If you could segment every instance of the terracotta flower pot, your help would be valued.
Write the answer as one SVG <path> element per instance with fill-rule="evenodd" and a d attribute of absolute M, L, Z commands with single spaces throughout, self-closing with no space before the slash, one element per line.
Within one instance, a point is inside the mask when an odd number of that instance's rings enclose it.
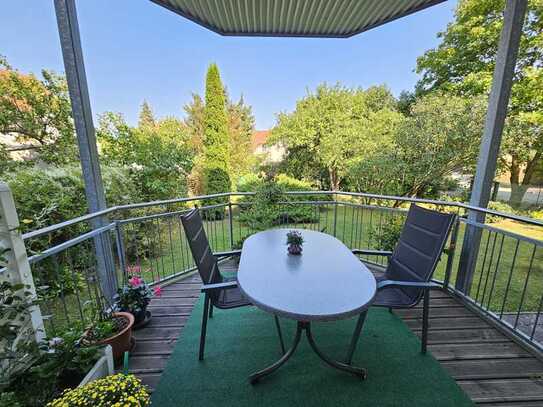
<path fill-rule="evenodd" d="M 134 317 L 132 314 L 125 312 L 117 312 L 112 314 L 115 317 L 121 317 L 128 321 L 128 324 L 119 332 L 113 336 L 99 341 L 95 343 L 98 345 L 111 345 L 114 360 L 118 363 L 122 360 L 124 352 L 131 350 L 132 344 L 132 327 L 134 323 Z"/>

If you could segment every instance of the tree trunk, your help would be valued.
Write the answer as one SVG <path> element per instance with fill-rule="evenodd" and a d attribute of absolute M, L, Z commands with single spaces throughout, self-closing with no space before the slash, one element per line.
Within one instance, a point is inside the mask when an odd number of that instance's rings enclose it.
<path fill-rule="evenodd" d="M 329 171 L 330 185 L 332 190 L 334 191 L 338 191 L 340 187 L 340 181 L 339 177 L 335 168 L 330 168 Z"/>
<path fill-rule="evenodd" d="M 518 159 L 519 158 L 512 154 L 511 168 L 510 173 L 511 193 L 509 202 L 512 206 L 516 207 L 520 206 L 526 192 L 530 186 L 531 180 L 537 166 L 541 158 L 541 153 L 539 150 L 530 161 L 528 161 L 522 182 L 520 182 L 520 164 Z"/>

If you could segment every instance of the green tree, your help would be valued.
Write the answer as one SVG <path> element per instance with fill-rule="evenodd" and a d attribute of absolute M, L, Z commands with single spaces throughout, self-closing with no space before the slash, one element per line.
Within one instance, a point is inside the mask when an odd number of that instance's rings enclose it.
<path fill-rule="evenodd" d="M 455 171 L 471 171 L 476 159 L 482 130 L 485 104 L 482 98 L 465 98 L 458 96 L 445 96 L 436 92 L 419 98 L 410 108 L 409 116 L 400 122 L 386 149 L 376 149 L 374 154 L 359 160 L 353 165 L 349 174 L 349 182 L 353 189 L 362 192 L 406 196 L 426 196 Z"/>
<path fill-rule="evenodd" d="M 0 133 L 15 135 L 16 141 L 34 146 L 38 152 L 39 158 L 46 162 L 60 164 L 76 160 L 78 156 L 73 123 L 71 116 L 71 107 L 65 78 L 47 70 L 42 70 L 42 80 L 31 74 L 24 74 L 10 66 L 5 58 L 0 57 Z"/>
<path fill-rule="evenodd" d="M 254 118 L 251 107 L 245 104 L 243 97 L 240 97 L 239 101 L 235 103 L 228 101 L 227 105 L 228 123 L 228 128 L 230 144 L 230 178 L 236 182 L 243 175 L 247 174 L 251 169 L 254 163 L 254 158 L 251 151 L 251 140 L 254 129 Z"/>
<path fill-rule="evenodd" d="M 142 200 L 166 199 L 178 196 L 184 196 L 187 192 L 186 178 L 193 166 L 194 153 L 189 142 L 189 135 L 183 122 L 175 118 L 167 118 L 157 121 L 154 127 L 133 128 L 128 125 L 120 114 L 108 112 L 100 116 L 97 134 L 102 158 L 104 163 L 122 166 L 129 169 L 131 176 L 135 183 L 140 189 L 138 197 Z"/>
<path fill-rule="evenodd" d="M 273 131 L 269 143 L 282 143 L 287 151 L 286 160 L 294 162 L 294 166 L 287 165 L 298 174 L 289 171 L 290 175 L 308 174 L 312 173 L 311 179 L 317 181 L 323 172 L 327 172 L 330 188 L 339 189 L 351 166 L 359 160 L 369 156 L 376 150 L 385 148 L 401 119 L 401 115 L 395 109 L 396 102 L 388 89 L 382 86 L 366 89 L 351 89 L 339 85 L 331 86 L 324 84 L 319 86 L 314 93 L 310 93 L 297 103 L 295 111 L 291 113 L 281 113 L 278 117 L 278 122 Z"/>
<path fill-rule="evenodd" d="M 436 48 L 428 51 L 417 60 L 417 71 L 423 75 L 417 86 L 418 94 L 438 89 L 450 93 L 467 96 L 486 95 L 490 90 L 500 34 L 503 23 L 504 0 L 461 0 L 456 10 L 454 22 L 448 25 L 446 30 L 437 35 L 442 41 Z M 530 0 L 522 36 L 512 90 L 511 98 L 501 151 L 501 167 L 509 171 L 512 190 L 511 200 L 515 205 L 520 202 L 531 181 L 535 169 L 543 156 L 543 97 L 541 91 L 543 87 L 543 70 L 541 62 L 543 58 L 543 0 Z"/>
<path fill-rule="evenodd" d="M 138 127 L 141 128 L 150 127 L 154 127 L 156 124 L 154 116 L 151 108 L 149 104 L 146 100 L 143 101 L 139 115 Z"/>
<path fill-rule="evenodd" d="M 188 129 L 191 136 L 191 143 L 197 154 L 201 154 L 203 150 L 204 130 L 205 103 L 200 95 L 193 93 L 191 102 L 184 105 L 183 109 L 186 115 L 184 122 Z"/>
<path fill-rule="evenodd" d="M 206 79 L 205 101 L 204 122 L 204 138 L 203 142 L 204 146 L 203 152 L 204 158 L 204 166 L 208 168 L 219 168 L 224 169 L 228 174 L 230 157 L 230 147 L 228 133 L 228 121 L 227 117 L 225 92 L 217 65 L 212 63 L 208 69 Z"/>

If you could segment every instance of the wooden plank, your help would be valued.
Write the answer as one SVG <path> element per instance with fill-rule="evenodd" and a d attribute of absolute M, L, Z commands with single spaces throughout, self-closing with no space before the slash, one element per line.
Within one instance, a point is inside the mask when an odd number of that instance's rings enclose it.
<path fill-rule="evenodd" d="M 149 392 L 152 393 L 156 387 L 160 379 L 161 374 L 153 373 L 141 373 L 137 375 L 137 376 L 141 379 L 143 384 L 147 386 Z"/>
<path fill-rule="evenodd" d="M 471 343 L 511 342 L 511 341 L 496 329 L 481 329 L 477 328 L 475 329 L 438 330 L 430 330 L 428 336 L 428 343 L 433 344 Z M 414 332 L 420 337 L 421 335 L 421 329 Z"/>
<path fill-rule="evenodd" d="M 468 360 L 442 361 L 441 364 L 456 380 L 472 380 L 506 378 L 531 378 L 543 375 L 543 363 L 535 358 L 513 358 L 509 359 L 485 360 Z"/>
<path fill-rule="evenodd" d="M 163 327 L 172 327 L 176 326 L 177 327 L 184 326 L 189 317 L 188 315 L 154 315 L 149 323 L 143 330 L 150 327 L 154 328 Z M 139 332 L 138 330 L 134 332 Z"/>
<path fill-rule="evenodd" d="M 197 298 L 186 298 L 182 297 L 166 298 L 158 297 L 160 298 L 154 298 L 152 302 L 149 305 L 149 307 L 165 307 L 172 306 L 187 305 L 191 306 L 196 302 Z"/>
<path fill-rule="evenodd" d="M 141 356 L 145 355 L 149 356 L 158 355 L 167 355 L 171 354 L 176 343 L 176 339 L 171 339 L 159 340 L 137 341 L 136 346 L 134 350 L 131 354 L 133 356 Z"/>
<path fill-rule="evenodd" d="M 190 315 L 192 311 L 193 307 L 192 305 L 172 306 L 153 306 L 152 303 L 147 307 L 152 313 L 153 317 L 163 315 Z"/>
<path fill-rule="evenodd" d="M 491 326 L 480 318 L 476 316 L 471 317 L 451 318 L 442 318 L 430 319 L 429 324 L 429 329 L 434 330 L 466 329 L 475 329 L 473 328 L 486 329 L 491 328 Z M 421 319 L 409 319 L 404 321 L 407 326 L 413 330 L 420 330 L 422 326 L 422 322 Z"/>
<path fill-rule="evenodd" d="M 129 371 L 136 374 L 141 373 L 161 373 L 164 369 L 166 365 L 169 355 L 157 355 L 149 356 L 132 356 L 129 361 Z"/>
<path fill-rule="evenodd" d="M 440 361 L 451 360 L 474 359 L 492 359 L 515 358 L 528 358 L 533 356 L 519 346 L 511 342 L 503 343 L 489 343 L 483 344 L 479 343 L 453 344 L 429 344 L 428 348 L 435 358 Z"/>
<path fill-rule="evenodd" d="M 136 332 L 135 335 L 137 341 L 148 340 L 160 340 L 175 339 L 180 336 L 180 332 L 182 327 L 178 327 L 168 328 L 164 327 L 154 328 L 146 328 Z"/>
<path fill-rule="evenodd" d="M 496 379 L 492 380 L 459 380 L 458 383 L 466 393 L 470 396 L 472 400 L 478 403 L 504 402 L 539 401 L 543 406 L 543 380 L 539 379 Z"/>
<path fill-rule="evenodd" d="M 447 318 L 470 317 L 475 316 L 475 314 L 465 308 L 461 307 L 448 307 L 446 308 L 431 308 L 429 314 L 430 319 L 437 318 Z M 395 313 L 403 318 L 404 320 L 409 319 L 413 319 L 422 318 L 422 309 L 402 309 L 394 310 Z"/>

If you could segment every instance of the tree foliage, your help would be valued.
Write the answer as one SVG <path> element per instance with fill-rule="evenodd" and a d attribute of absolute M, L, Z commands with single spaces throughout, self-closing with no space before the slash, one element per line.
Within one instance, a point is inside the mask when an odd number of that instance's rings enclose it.
<path fill-rule="evenodd" d="M 484 115 L 485 103 L 481 98 L 465 98 L 458 96 L 447 96 L 435 93 L 419 98 L 410 108 L 409 115 L 399 123 L 386 148 L 375 149 L 375 154 L 360 159 L 352 166 L 349 176 L 349 183 L 353 189 L 362 192 L 406 196 L 424 196 L 431 192 L 435 185 L 441 183 L 454 172 L 471 172 L 477 156 Z"/>
<path fill-rule="evenodd" d="M 417 71 L 423 75 L 417 86 L 419 94 L 438 89 L 449 93 L 467 96 L 486 95 L 490 90 L 500 34 L 503 24 L 504 0 L 461 0 L 458 5 L 453 23 L 449 24 L 446 30 L 438 35 L 442 42 L 436 48 L 428 51 L 417 60 Z M 510 179 L 513 189 L 512 200 L 517 203 L 522 197 L 543 154 L 543 97 L 541 91 L 543 87 L 543 2 L 539 0 L 530 0 L 523 30 L 513 84 L 509 109 L 501 151 L 501 166 L 510 172 Z M 520 178 L 524 169 L 524 179 Z"/>
<path fill-rule="evenodd" d="M 350 168 L 354 163 L 371 155 L 378 149 L 385 148 L 402 116 L 395 110 L 395 101 L 389 90 L 383 86 L 373 87 L 366 90 L 347 88 L 339 85 L 331 86 L 324 84 L 317 87 L 316 91 L 309 94 L 297 103 L 295 111 L 291 113 L 281 113 L 278 117 L 278 122 L 272 133 L 269 143 L 282 143 L 287 149 L 287 160 L 295 164 L 287 167 L 287 171 L 292 175 L 297 176 L 303 174 L 313 179 L 319 179 L 323 172 L 327 172 L 330 188 L 339 189 Z"/>
<path fill-rule="evenodd" d="M 35 147 L 40 157 L 44 162 L 61 164 L 78 159 L 73 122 L 71 116 L 71 108 L 66 81 L 64 77 L 47 70 L 42 70 L 42 80 L 31 74 L 23 74 L 10 66 L 5 58 L 0 58 L 0 133 L 15 135 L 16 141 Z"/>
<path fill-rule="evenodd" d="M 153 128 L 156 124 L 155 119 L 150 105 L 145 99 L 142 104 L 141 109 L 139 115 L 138 127 L 140 128 L 144 128 L 148 127 Z"/>
<path fill-rule="evenodd" d="M 133 128 L 127 124 L 122 116 L 117 113 L 107 112 L 99 118 L 99 126 L 97 131 L 101 154 L 104 163 L 109 164 L 119 165 L 130 169 L 132 177 L 141 190 L 138 200 L 148 200 L 165 199 L 185 195 L 187 191 L 186 177 L 192 168 L 194 156 L 194 152 L 189 141 L 189 136 L 185 126 L 180 120 L 171 117 L 159 120 L 154 126 L 146 125 L 142 127 Z"/>
<path fill-rule="evenodd" d="M 208 69 L 206 81 L 204 121 L 204 152 L 204 166 L 207 168 L 223 168 L 228 174 L 229 166 L 229 149 L 228 124 L 225 93 L 218 68 L 216 64 L 211 64 Z"/>

